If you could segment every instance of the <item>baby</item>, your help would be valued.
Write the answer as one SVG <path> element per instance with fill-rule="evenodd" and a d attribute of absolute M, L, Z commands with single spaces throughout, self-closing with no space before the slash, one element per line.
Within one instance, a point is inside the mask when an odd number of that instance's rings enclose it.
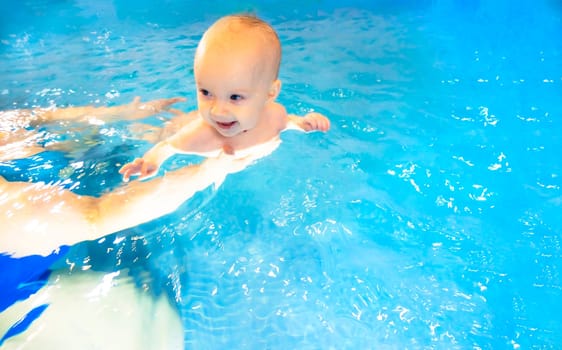
<path fill-rule="evenodd" d="M 17 257 L 36 254 L 48 256 L 59 247 L 72 245 L 87 240 L 93 240 L 149 221 L 172 212 L 195 193 L 213 184 L 219 185 L 227 175 L 243 170 L 257 159 L 267 156 L 279 145 L 279 132 L 290 128 L 308 131 L 316 130 L 327 131 L 330 126 L 329 119 L 317 113 L 310 113 L 303 117 L 288 115 L 284 107 L 275 102 L 282 84 L 277 77 L 281 53 L 279 40 L 271 27 L 259 19 L 248 16 L 229 16 L 219 20 L 204 34 L 195 55 L 195 75 L 198 92 L 198 110 L 178 117 L 185 121 L 176 134 L 158 143 L 142 158 L 123 166 L 120 171 L 126 181 L 133 175 L 140 175 L 141 179 L 155 175 L 159 167 L 167 158 L 178 152 L 211 155 L 201 163 L 180 168 L 150 181 L 134 181 L 98 197 L 79 195 L 54 184 L 19 182 L 9 182 L 0 176 L 0 192 L 2 196 L 0 203 L 0 253 Z M 91 116 L 107 118 L 124 113 L 134 119 L 163 110 L 169 110 L 170 105 L 183 100 L 175 98 L 154 101 L 143 104 L 136 100 L 124 110 L 102 109 L 92 110 L 88 107 L 62 111 L 55 116 L 43 115 L 43 119 L 74 119 L 78 116 Z"/>
<path fill-rule="evenodd" d="M 248 15 L 231 15 L 219 19 L 204 34 L 197 48 L 194 61 L 194 73 L 198 95 L 197 99 L 198 109 L 188 113 L 188 119 L 192 121 L 183 127 L 174 135 L 158 143 L 143 156 L 124 166 L 119 170 L 126 182 L 134 175 L 139 175 L 139 180 L 154 176 L 163 162 L 176 153 L 195 154 L 207 156 L 216 156 L 222 152 L 236 156 L 241 152 L 250 152 L 252 147 L 276 139 L 284 129 L 299 129 L 305 131 L 327 131 L 330 126 L 329 119 L 318 113 L 310 113 L 303 117 L 288 114 L 283 106 L 275 101 L 281 89 L 281 82 L 278 78 L 281 55 L 281 46 L 277 34 L 270 25 L 258 18 Z"/>

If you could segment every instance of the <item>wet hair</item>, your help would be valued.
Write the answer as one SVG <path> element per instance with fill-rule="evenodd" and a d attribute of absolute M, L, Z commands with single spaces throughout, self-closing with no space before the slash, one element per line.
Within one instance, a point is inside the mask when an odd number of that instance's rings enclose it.
<path fill-rule="evenodd" d="M 276 32 L 270 24 L 259 18 L 256 15 L 248 13 L 242 13 L 240 14 L 235 14 L 226 16 L 221 18 L 214 23 L 210 28 L 220 25 L 225 25 L 229 27 L 233 24 L 252 29 L 261 35 L 269 50 L 267 53 L 270 58 L 271 59 L 274 71 L 274 80 L 278 77 L 282 53 L 281 48 L 280 40 Z"/>

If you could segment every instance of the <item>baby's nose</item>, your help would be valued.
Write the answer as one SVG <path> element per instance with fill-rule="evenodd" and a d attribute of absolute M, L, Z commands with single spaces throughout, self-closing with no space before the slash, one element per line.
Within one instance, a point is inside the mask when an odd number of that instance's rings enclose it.
<path fill-rule="evenodd" d="M 220 101 L 215 101 L 212 106 L 211 109 L 211 114 L 219 116 L 224 115 L 227 113 L 225 104 Z"/>

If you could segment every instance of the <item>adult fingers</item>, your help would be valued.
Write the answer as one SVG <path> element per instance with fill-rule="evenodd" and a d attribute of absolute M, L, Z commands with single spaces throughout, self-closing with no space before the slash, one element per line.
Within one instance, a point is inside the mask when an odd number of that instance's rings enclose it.
<path fill-rule="evenodd" d="M 168 111 L 169 112 L 178 116 L 180 116 L 184 114 L 185 114 L 185 112 L 177 109 L 171 108 L 169 108 Z"/>
<path fill-rule="evenodd" d="M 172 97 L 174 98 L 165 99 L 160 101 L 161 105 L 165 108 L 166 108 L 173 104 L 180 102 L 185 102 L 187 99 L 183 97 Z"/>

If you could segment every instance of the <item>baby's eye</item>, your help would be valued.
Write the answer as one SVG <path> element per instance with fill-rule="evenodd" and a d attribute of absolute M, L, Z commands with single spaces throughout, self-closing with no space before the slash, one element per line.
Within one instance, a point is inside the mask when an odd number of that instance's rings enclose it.
<path fill-rule="evenodd" d="M 202 94 L 204 96 L 209 96 L 210 94 L 211 93 L 207 90 L 205 89 L 201 89 L 199 90 L 200 94 Z"/>
<path fill-rule="evenodd" d="M 245 98 L 241 95 L 237 94 L 234 94 L 230 96 L 230 100 L 233 101 L 240 101 L 244 99 Z"/>

